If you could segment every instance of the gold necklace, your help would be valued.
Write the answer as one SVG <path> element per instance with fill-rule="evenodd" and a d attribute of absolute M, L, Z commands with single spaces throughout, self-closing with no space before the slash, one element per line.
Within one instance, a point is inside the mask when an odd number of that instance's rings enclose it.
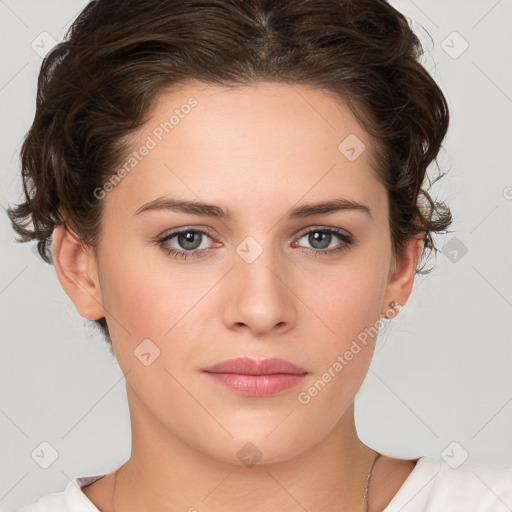
<path fill-rule="evenodd" d="M 374 466 L 377 460 L 381 454 L 377 453 L 373 460 L 372 464 L 371 464 L 367 475 L 364 498 L 365 507 L 365 512 L 368 512 L 368 508 L 369 504 L 368 500 L 369 492 L 369 488 L 372 474 Z M 112 498 L 112 508 L 113 512 L 116 512 L 115 503 L 115 494 L 117 482 L 117 478 L 121 468 L 119 468 L 115 473 L 114 485 L 113 489 Z"/>

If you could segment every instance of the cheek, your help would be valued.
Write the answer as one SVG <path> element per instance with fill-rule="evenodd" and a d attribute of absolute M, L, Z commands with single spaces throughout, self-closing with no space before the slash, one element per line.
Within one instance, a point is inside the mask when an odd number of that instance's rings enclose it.
<path fill-rule="evenodd" d="M 130 372 L 129 383 L 145 397 L 144 401 L 150 401 L 149 396 L 159 397 L 158 400 L 175 400 L 180 396 L 180 388 L 168 374 L 178 376 L 184 367 L 191 369 L 194 364 L 194 353 L 191 349 L 191 342 L 197 338 L 197 314 L 200 309 L 196 306 L 212 285 L 202 280 L 194 279 L 192 271 L 180 271 L 165 263 L 158 265 L 145 265 L 142 257 L 133 251 L 130 256 L 119 260 L 111 259 L 104 264 L 104 305 L 106 309 L 108 323 L 118 362 L 124 373 Z M 148 359 L 144 360 L 144 354 L 149 354 Z"/>
<path fill-rule="evenodd" d="M 143 254 L 132 251 L 129 256 L 118 259 L 108 259 L 103 266 L 102 294 L 104 306 L 113 318 L 112 324 L 121 324 L 123 328 L 122 336 L 126 337 L 127 331 L 132 338 L 146 338 L 164 339 L 166 334 L 177 326 L 181 328 L 187 324 L 186 319 L 187 312 L 192 310 L 209 288 L 209 284 L 194 277 L 194 270 L 190 268 L 186 269 L 165 261 L 165 256 L 158 260 L 158 265 L 146 263 Z"/>
<path fill-rule="evenodd" d="M 315 373 L 309 381 L 308 386 L 314 385 L 316 389 L 305 389 L 311 399 L 315 397 L 316 406 L 326 405 L 330 400 L 334 403 L 342 403 L 354 395 L 364 378 L 370 364 L 379 330 L 382 301 L 386 290 L 388 267 L 386 256 L 380 251 L 363 251 L 346 258 L 342 264 L 314 279 L 307 279 L 301 296 L 307 297 L 307 304 L 315 313 L 316 319 L 311 316 L 310 326 L 315 322 L 318 326 L 315 346 L 312 352 L 311 344 L 307 349 L 315 363 Z"/>
<path fill-rule="evenodd" d="M 303 282 L 303 291 L 299 294 L 305 298 L 305 302 L 316 315 L 319 321 L 319 325 L 328 338 L 339 348 L 358 335 L 362 330 L 375 324 L 379 317 L 387 283 L 388 268 L 385 257 L 380 257 L 364 254 L 360 251 L 348 257 L 338 265 L 323 273 L 310 276 Z"/>
<path fill-rule="evenodd" d="M 337 278 L 322 287 L 323 293 L 318 293 L 313 297 L 319 317 L 324 325 L 319 322 L 318 335 L 315 343 L 305 347 L 314 370 L 307 381 L 297 392 L 296 398 L 298 410 L 305 414 L 312 430 L 316 431 L 321 428 L 325 434 L 335 426 L 352 402 L 366 376 L 372 358 L 379 329 L 380 300 L 378 294 L 380 273 L 357 272 L 353 269 L 347 267 L 346 272 L 339 272 Z M 321 418 L 321 427 L 317 419 Z"/>

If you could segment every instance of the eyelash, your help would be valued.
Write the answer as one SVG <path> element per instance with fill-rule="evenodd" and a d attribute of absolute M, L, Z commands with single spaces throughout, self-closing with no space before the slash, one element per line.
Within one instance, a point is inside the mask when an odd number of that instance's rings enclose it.
<path fill-rule="evenodd" d="M 192 233 L 204 235 L 213 238 L 212 233 L 206 229 L 186 228 L 174 231 L 158 241 L 158 245 L 167 252 L 168 256 L 175 258 L 184 260 L 190 257 L 195 258 L 204 257 L 197 254 L 209 250 L 207 249 L 198 249 L 187 251 L 165 247 L 166 243 L 182 233 Z M 333 249 L 324 250 L 303 248 L 309 252 L 313 252 L 315 256 L 319 255 L 326 256 L 330 256 L 334 253 L 339 253 L 349 248 L 353 242 L 352 237 L 344 233 L 343 231 L 336 228 L 312 228 L 302 233 L 298 238 L 302 238 L 306 235 L 317 232 L 322 233 L 328 233 L 332 234 L 344 243 Z"/>

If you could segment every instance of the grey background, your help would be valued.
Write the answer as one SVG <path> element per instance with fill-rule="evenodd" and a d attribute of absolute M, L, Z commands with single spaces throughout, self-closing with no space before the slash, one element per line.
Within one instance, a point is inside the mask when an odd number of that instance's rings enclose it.
<path fill-rule="evenodd" d="M 423 61 L 447 96 L 451 111 L 451 125 L 440 160 L 441 170 L 451 169 L 432 191 L 448 201 L 455 217 L 453 232 L 437 240 L 444 252 L 437 256 L 437 268 L 430 275 L 417 277 L 412 297 L 399 317 L 381 335 L 370 370 L 356 400 L 356 421 L 362 441 L 385 454 L 405 458 L 420 456 L 467 458 L 468 462 L 512 467 L 512 345 L 511 341 L 512 275 L 512 172 L 512 51 L 512 0 L 416 2 L 405 0 L 390 2 L 409 17 L 427 52 Z M 62 490 L 73 477 L 107 473 L 122 464 L 130 455 L 130 429 L 123 375 L 100 336 L 79 316 L 58 282 L 53 266 L 45 264 L 34 254 L 35 244 L 16 244 L 5 212 L 1 214 L 0 316 L 1 351 L 0 358 L 1 399 L 0 406 L 0 507 L 5 510 L 30 502 L 47 493 Z M 51 47 L 51 38 L 59 41 L 86 1 L 58 1 L 0 0 L 2 59 L 0 82 L 1 154 L 1 204 L 3 208 L 21 199 L 18 151 L 33 118 L 37 76 L 44 51 Z M 45 470 L 31 456 L 45 440 L 58 453 L 59 457 Z M 47 458 L 52 450 L 42 446 Z"/>

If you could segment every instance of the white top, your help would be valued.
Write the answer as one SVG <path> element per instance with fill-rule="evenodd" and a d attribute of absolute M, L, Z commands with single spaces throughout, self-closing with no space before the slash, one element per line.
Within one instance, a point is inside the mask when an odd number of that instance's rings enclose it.
<path fill-rule="evenodd" d="M 454 470 L 443 461 L 426 456 L 419 458 L 415 467 L 391 501 L 382 512 L 510 512 L 512 508 L 512 468 L 504 468 L 472 464 L 463 464 Z M 92 483 L 106 475 L 96 475 L 72 479 L 66 487 L 64 491 L 43 496 L 36 502 L 15 510 L 14 512 L 98 512 L 98 510 L 82 491 L 81 487 Z"/>

